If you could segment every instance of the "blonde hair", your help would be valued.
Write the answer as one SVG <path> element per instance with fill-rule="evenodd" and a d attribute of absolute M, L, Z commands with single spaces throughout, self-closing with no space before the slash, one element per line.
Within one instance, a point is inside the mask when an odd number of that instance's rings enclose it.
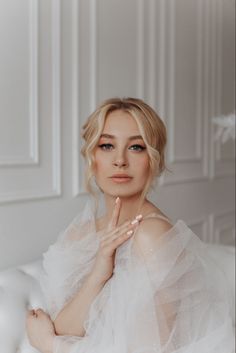
<path fill-rule="evenodd" d="M 135 119 L 146 146 L 149 157 L 149 163 L 150 171 L 145 188 L 144 189 L 141 196 L 141 200 L 145 200 L 144 199 L 153 181 L 155 176 L 159 176 L 166 169 L 164 152 L 167 140 L 165 125 L 158 115 L 150 106 L 140 99 L 134 98 L 112 98 L 105 101 L 88 117 L 87 122 L 83 125 L 82 136 L 85 141 L 81 151 L 87 163 L 86 178 L 86 189 L 95 196 L 95 193 L 92 187 L 91 182 L 93 176 L 94 162 L 94 151 L 97 145 L 105 123 L 108 114 L 116 110 L 121 110 L 130 114 Z"/>

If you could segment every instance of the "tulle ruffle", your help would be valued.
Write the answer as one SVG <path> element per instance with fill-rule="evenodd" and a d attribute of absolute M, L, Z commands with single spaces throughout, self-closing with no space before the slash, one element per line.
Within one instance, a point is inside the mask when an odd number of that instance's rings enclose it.
<path fill-rule="evenodd" d="M 162 235 L 148 251 L 143 252 L 134 236 L 120 247 L 116 252 L 115 267 L 113 276 L 105 285 L 92 304 L 85 324 L 85 337 L 57 336 L 54 343 L 54 353 L 233 353 L 233 340 L 232 323 L 229 313 L 229 306 L 225 292 L 223 274 L 215 268 L 215 264 L 208 257 L 207 248 L 183 221 L 179 220 L 169 231 Z M 93 264 L 99 244 L 99 236 L 96 232 L 94 215 L 89 203 L 85 209 L 50 248 L 44 256 L 44 265 L 45 273 L 41 280 L 42 287 L 48 304 L 48 310 L 53 319 L 65 305 L 81 287 Z"/>

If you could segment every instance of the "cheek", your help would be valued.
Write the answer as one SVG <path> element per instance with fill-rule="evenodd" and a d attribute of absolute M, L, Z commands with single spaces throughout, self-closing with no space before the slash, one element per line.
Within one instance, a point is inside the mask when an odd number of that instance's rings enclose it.
<path fill-rule="evenodd" d="M 147 175 L 149 172 L 150 167 L 149 162 L 149 158 L 150 157 L 146 156 L 140 160 L 138 165 L 139 165 L 140 170 L 143 175 Z"/>
<path fill-rule="evenodd" d="M 108 159 L 101 155 L 100 151 L 97 151 L 94 156 L 94 168 L 95 172 L 103 171 L 106 167 L 107 161 Z"/>

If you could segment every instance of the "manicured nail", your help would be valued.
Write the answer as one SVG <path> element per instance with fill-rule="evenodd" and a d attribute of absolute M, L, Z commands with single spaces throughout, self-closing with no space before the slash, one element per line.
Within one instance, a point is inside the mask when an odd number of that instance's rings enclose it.
<path fill-rule="evenodd" d="M 141 214 L 135 217 L 135 219 L 130 223 L 133 225 L 137 224 L 142 218 L 143 217 Z"/>
<path fill-rule="evenodd" d="M 120 199 L 118 196 L 115 201 L 116 205 L 119 201 Z"/>
<path fill-rule="evenodd" d="M 127 233 L 128 236 L 132 235 L 134 231 L 133 230 L 129 230 Z"/>
<path fill-rule="evenodd" d="M 136 218 L 135 219 L 139 221 L 140 220 L 144 217 L 140 214 L 141 215 L 136 216 Z"/>

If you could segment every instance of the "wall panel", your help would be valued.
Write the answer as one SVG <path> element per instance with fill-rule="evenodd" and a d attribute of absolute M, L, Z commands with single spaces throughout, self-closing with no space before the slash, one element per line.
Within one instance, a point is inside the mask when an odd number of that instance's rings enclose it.
<path fill-rule="evenodd" d="M 60 2 L 53 0 L 48 18 L 51 36 L 43 55 L 39 50 L 40 44 L 43 40 L 43 34 L 39 32 L 39 26 L 43 23 L 42 16 L 45 11 L 45 7 L 36 0 L 27 2 L 22 8 L 18 9 L 16 3 L 9 2 L 11 6 L 5 5 L 3 9 L 9 11 L 6 21 L 10 32 L 15 34 L 15 22 L 9 22 L 10 16 L 15 11 L 24 24 L 24 29 L 16 28 L 21 34 L 21 38 L 14 36 L 11 42 L 12 49 L 11 57 L 15 58 L 19 56 L 28 70 L 23 70 L 16 59 L 13 63 L 17 63 L 15 70 L 9 70 L 10 81 L 14 82 L 17 100 L 7 91 L 6 96 L 12 100 L 10 111 L 5 109 L 1 123 L 4 127 L 0 132 L 5 136 L 1 140 L 0 157 L 1 178 L 0 189 L 0 203 L 42 198 L 54 197 L 60 195 L 61 172 L 60 167 L 60 91 Z M 41 80 L 40 73 L 45 74 L 44 70 L 50 73 L 44 86 L 49 90 L 45 91 Z M 24 109 L 20 110 L 17 104 L 18 100 Z M 25 148 L 25 155 L 21 153 L 21 148 Z M 24 42 L 28 43 L 28 47 L 24 46 Z M 39 99 L 43 106 L 39 107 Z M 48 92 L 51 96 L 48 102 Z M 49 59 L 45 63 L 45 57 Z M 21 49 L 16 50 L 18 45 Z M 9 150 L 7 155 L 7 144 Z M 7 133 L 3 134 L 6 129 Z"/>
<path fill-rule="evenodd" d="M 174 221 L 182 218 L 202 240 L 211 242 L 234 243 L 232 233 L 234 228 L 233 211 L 235 207 L 234 194 L 234 146 L 232 140 L 224 144 L 214 140 L 215 128 L 212 123 L 212 117 L 228 114 L 234 110 L 235 37 L 234 30 L 235 20 L 234 1 L 227 0 L 66 0 L 1 0 L 0 5 L 0 39 L 1 43 L 0 88 L 0 268 L 26 262 L 39 257 L 55 239 L 58 234 L 84 206 L 86 199 L 84 188 L 84 163 L 80 155 L 82 143 L 81 129 L 87 117 L 101 100 L 114 96 L 133 96 L 143 98 L 157 110 L 167 126 L 168 140 L 166 159 L 168 168 L 149 195 L 150 199 Z"/>

